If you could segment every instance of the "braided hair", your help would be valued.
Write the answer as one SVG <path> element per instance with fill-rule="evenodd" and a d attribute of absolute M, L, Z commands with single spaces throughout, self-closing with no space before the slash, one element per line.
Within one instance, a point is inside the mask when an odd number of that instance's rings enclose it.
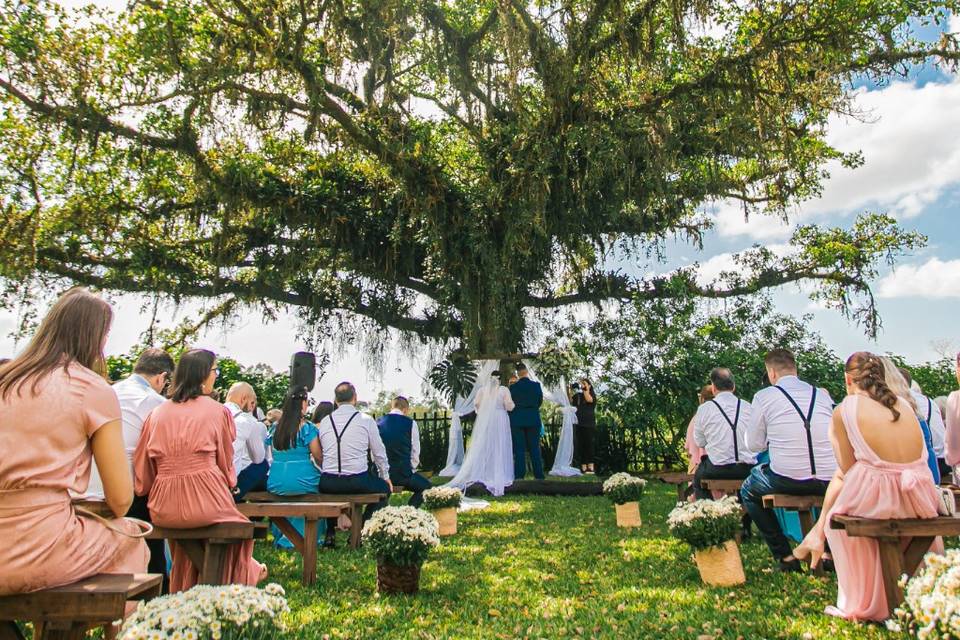
<path fill-rule="evenodd" d="M 884 365 L 880 357 L 868 352 L 856 352 L 847 361 L 845 369 L 852 379 L 854 384 L 868 394 L 870 398 L 890 409 L 895 422 L 900 420 L 901 414 L 898 408 L 899 398 L 887 384 Z"/>

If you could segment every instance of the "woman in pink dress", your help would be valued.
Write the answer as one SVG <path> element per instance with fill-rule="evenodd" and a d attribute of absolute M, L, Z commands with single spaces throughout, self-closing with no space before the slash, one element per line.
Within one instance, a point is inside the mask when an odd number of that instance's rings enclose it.
<path fill-rule="evenodd" d="M 948 398 L 945 422 L 946 427 L 945 444 L 947 464 L 955 468 L 954 474 L 955 482 L 960 483 L 960 472 L 956 468 L 960 466 L 960 391 L 954 391 Z M 960 383 L 960 354 L 958 352 L 956 362 L 956 375 L 958 383 Z"/>
<path fill-rule="evenodd" d="M 233 442 L 236 437 L 236 428 L 229 410 L 208 396 L 212 392 L 218 372 L 215 355 L 208 350 L 194 349 L 182 355 L 173 374 L 170 399 L 155 409 L 147 418 L 134 457 L 137 494 L 147 496 L 152 522 L 158 526 L 176 528 L 193 528 L 228 522 L 249 522 L 236 508 L 232 495 L 237 480 L 233 460 Z M 252 558 L 253 540 L 231 545 L 228 551 L 223 582 L 255 585 L 266 576 L 266 567 Z M 198 573 L 183 549 L 171 541 L 173 561 L 170 578 L 170 592 L 183 591 L 197 584 Z"/>
<path fill-rule="evenodd" d="M 112 321 L 112 312 L 107 302 L 83 289 L 71 289 L 53 305 L 25 351 L 0 369 L 0 538 L 0 595 L 30 592 L 72 583 L 99 573 L 145 573 L 150 554 L 144 541 L 135 537 L 140 527 L 122 518 L 133 501 L 133 483 L 124 451 L 119 401 L 109 384 L 95 371 L 103 371 L 103 349 Z M 87 490 L 92 458 L 100 469 L 106 503 L 117 518 L 109 524 L 79 515 L 71 504 L 70 490 L 82 495 Z"/>
<path fill-rule="evenodd" d="M 801 559 L 810 554 L 815 565 L 823 554 L 825 540 L 829 543 L 835 564 L 838 581 L 837 607 L 827 607 L 827 613 L 849 619 L 882 621 L 889 617 L 890 611 L 884 589 L 877 542 L 869 538 L 849 537 L 845 531 L 830 529 L 829 522 L 833 515 L 847 515 L 878 519 L 937 518 L 938 491 L 927 465 L 927 451 L 919 422 L 908 403 L 895 395 L 885 382 L 883 362 L 873 354 L 861 352 L 851 356 L 846 365 L 847 397 L 835 411 L 831 428 L 831 437 L 839 467 L 827 490 L 821 516 L 814 528 L 794 552 L 794 556 Z M 934 546 L 943 549 L 939 539 Z"/>

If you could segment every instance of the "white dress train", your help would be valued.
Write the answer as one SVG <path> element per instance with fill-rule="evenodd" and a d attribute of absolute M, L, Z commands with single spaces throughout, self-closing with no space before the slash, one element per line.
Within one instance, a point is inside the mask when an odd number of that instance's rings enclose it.
<path fill-rule="evenodd" d="M 473 484 L 480 483 L 494 496 L 503 496 L 505 488 L 514 482 L 512 443 L 508 411 L 512 410 L 514 406 L 509 390 L 503 386 L 491 384 L 478 392 L 476 400 L 477 416 L 472 435 L 460 470 L 448 485 L 464 490 Z"/>

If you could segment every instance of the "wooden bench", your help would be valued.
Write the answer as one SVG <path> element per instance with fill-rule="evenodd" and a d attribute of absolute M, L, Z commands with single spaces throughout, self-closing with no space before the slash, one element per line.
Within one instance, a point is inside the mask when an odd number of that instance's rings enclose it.
<path fill-rule="evenodd" d="M 127 601 L 147 599 L 158 596 L 161 588 L 162 576 L 149 574 L 124 575 L 116 574 L 97 575 L 69 585 L 27 594 L 0 597 L 0 639 L 7 640 L 24 638 L 13 621 L 18 620 L 33 622 L 35 629 L 34 638 L 45 640 L 80 640 L 86 637 L 87 629 L 94 626 L 106 625 L 123 618 Z"/>
<path fill-rule="evenodd" d="M 802 536 L 805 537 L 812 529 L 815 523 L 812 509 L 823 507 L 823 496 L 801 496 L 782 494 L 772 494 L 763 496 L 763 507 L 769 509 L 778 508 L 797 513 Z M 814 573 L 819 576 L 825 573 L 821 564 L 814 569 Z"/>
<path fill-rule="evenodd" d="M 302 556 L 303 566 L 302 583 L 307 586 L 315 584 L 317 571 L 317 551 L 318 525 L 321 518 L 335 518 L 342 514 L 349 514 L 352 506 L 347 502 L 318 503 L 288 502 L 256 503 L 248 502 L 236 505 L 241 513 L 250 518 L 269 518 L 290 541 L 298 553 Z M 290 518 L 304 518 L 304 532 L 302 536 L 293 525 Z"/>
<path fill-rule="evenodd" d="M 704 488 L 711 491 L 718 491 L 728 495 L 738 496 L 744 480 L 718 479 L 704 479 L 701 483 Z"/>
<path fill-rule="evenodd" d="M 307 494 L 296 496 L 280 496 L 265 492 L 250 492 L 245 497 L 248 502 L 285 502 L 318 503 L 345 502 L 350 503 L 350 511 L 349 516 L 351 521 L 350 548 L 359 548 L 362 528 L 363 524 L 362 513 L 364 505 L 376 503 L 387 497 L 387 494 Z"/>
<path fill-rule="evenodd" d="M 200 584 L 221 585 L 227 549 L 230 545 L 245 540 L 266 538 L 267 526 L 250 523 L 220 523 L 205 527 L 188 529 L 156 527 L 145 539 L 172 541 L 182 548 L 198 571 Z M 115 516 L 104 501 L 76 500 L 72 503 L 108 519 Z"/>
<path fill-rule="evenodd" d="M 877 540 L 882 574 L 888 605 L 891 611 L 903 602 L 903 593 L 897 583 L 903 574 L 913 575 L 936 537 L 941 536 L 947 537 L 960 535 L 960 518 L 948 517 L 941 517 L 930 519 L 911 519 L 879 520 L 840 515 L 836 515 L 831 518 L 830 528 L 845 530 L 849 536 L 871 538 Z M 907 547 L 902 546 L 909 539 Z"/>
<path fill-rule="evenodd" d="M 654 478 L 666 484 L 675 485 L 677 493 L 677 501 L 682 503 L 685 499 L 685 495 L 687 487 L 693 480 L 693 476 L 689 473 L 672 471 L 674 472 L 663 472 L 652 475 Z"/>

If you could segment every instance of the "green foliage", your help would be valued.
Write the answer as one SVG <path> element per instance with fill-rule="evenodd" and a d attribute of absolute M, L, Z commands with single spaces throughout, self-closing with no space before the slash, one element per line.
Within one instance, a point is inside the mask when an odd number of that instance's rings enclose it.
<path fill-rule="evenodd" d="M 916 383 L 919 384 L 924 394 L 932 399 L 941 396 L 948 396 L 957 389 L 958 384 L 954 360 L 950 358 L 944 358 L 939 361 L 913 365 L 905 362 L 903 358 L 891 355 L 898 365 L 907 367 Z"/>
<path fill-rule="evenodd" d="M 867 75 L 880 82 L 928 60 L 950 65 L 960 58 L 955 34 L 928 43 L 921 38 L 958 9 L 958 0 L 798 0 L 788 3 L 742 3 L 714 0 L 536 3 L 483 0 L 355 0 L 333 3 L 251 0 L 220 5 L 182 0 L 133 3 L 119 14 L 91 7 L 68 11 L 52 0 L 0 0 L 0 276 L 8 281 L 7 303 L 24 290 L 55 290 L 66 281 L 181 300 L 194 296 L 214 301 L 213 314 L 237 316 L 257 307 L 268 319 L 289 306 L 326 338 L 392 329 L 478 355 L 521 350 L 534 311 L 631 297 L 724 297 L 803 280 L 811 282 L 816 300 L 850 315 L 874 333 L 878 322 L 868 284 L 878 266 L 923 242 L 884 216 L 865 216 L 848 229 L 800 228 L 786 258 L 762 249 L 744 252 L 740 279 L 725 286 L 702 285 L 685 270 L 638 281 L 615 267 L 659 257 L 664 243 L 676 239 L 698 246 L 712 222 L 701 206 L 720 198 L 742 204 L 745 214 L 785 217 L 796 203 L 819 194 L 829 161 L 852 167 L 862 161 L 855 150 L 835 150 L 825 139 L 830 115 L 853 111 L 854 79 Z"/>
<path fill-rule="evenodd" d="M 464 358 L 454 357 L 437 363 L 428 375 L 429 382 L 452 406 L 458 396 L 466 396 L 473 387 L 477 377 L 477 370 L 474 363 Z"/>

